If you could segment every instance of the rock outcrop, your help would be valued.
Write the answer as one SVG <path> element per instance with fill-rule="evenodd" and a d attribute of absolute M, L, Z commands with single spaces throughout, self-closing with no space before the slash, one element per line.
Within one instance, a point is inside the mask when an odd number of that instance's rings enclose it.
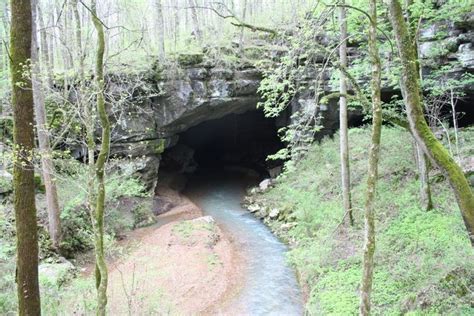
<path fill-rule="evenodd" d="M 115 127 L 113 132 L 111 153 L 116 156 L 138 158 L 137 171 L 148 183 L 156 179 L 161 155 L 165 149 L 174 146 L 178 141 L 178 134 L 204 121 L 220 118 L 230 113 L 241 113 L 255 109 L 259 96 L 257 92 L 262 76 L 257 68 L 249 64 L 227 66 L 217 65 L 202 54 L 184 54 L 177 57 L 177 64 L 165 70 L 157 66 L 143 77 L 140 89 L 136 89 L 131 93 L 132 101 L 112 110 L 111 117 Z M 419 50 L 423 66 L 423 73 L 426 77 L 442 65 L 455 65 L 444 75 L 458 80 L 462 74 L 474 73 L 474 13 L 459 23 L 439 22 L 421 27 Z M 316 107 L 312 91 L 309 89 L 298 93 L 292 101 L 287 113 L 277 120 L 280 127 L 289 123 L 290 114 L 301 109 L 311 111 Z M 337 100 L 333 99 L 327 104 L 320 104 L 317 109 L 323 117 L 321 135 L 331 134 L 338 129 L 338 111 Z M 335 70 L 328 68 L 322 78 L 324 91 L 328 93 L 337 90 L 331 83 L 331 73 Z M 387 81 L 382 90 L 387 98 L 399 92 Z M 109 89 L 118 93 L 123 90 L 122 81 L 112 79 Z M 474 97 L 474 84 L 467 83 L 462 92 L 469 98 Z M 315 77 L 310 70 L 302 80 L 306 82 L 303 86 L 310 86 Z M 362 53 L 353 45 L 349 49 L 352 60 Z M 360 112 L 350 112 L 352 120 L 361 120 Z M 315 72 L 322 64 L 325 58 L 320 58 L 320 64 L 315 65 Z M 275 54 L 268 53 L 270 59 Z"/>

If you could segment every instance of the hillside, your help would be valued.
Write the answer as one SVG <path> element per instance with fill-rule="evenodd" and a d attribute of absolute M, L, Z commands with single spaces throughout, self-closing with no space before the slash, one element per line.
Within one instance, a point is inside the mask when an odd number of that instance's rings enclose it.
<path fill-rule="evenodd" d="M 382 145 L 376 205 L 376 241 L 373 304 L 373 314 L 378 315 L 396 315 L 403 314 L 424 315 L 428 314 L 471 315 L 474 311 L 474 256 L 449 184 L 437 170 L 432 171 L 435 210 L 426 212 L 421 209 L 418 194 L 420 186 L 413 158 L 414 153 L 409 134 L 397 128 L 385 127 L 382 133 Z M 292 246 L 288 259 L 298 269 L 300 280 L 308 292 L 308 312 L 313 315 L 348 315 L 357 313 L 359 300 L 357 291 L 361 272 L 361 253 L 363 238 L 363 212 L 367 173 L 367 145 L 370 134 L 367 128 L 349 130 L 355 225 L 350 228 L 341 207 L 338 149 L 337 137 L 325 139 L 318 144 L 313 145 L 306 156 L 290 171 L 277 179 L 274 187 L 263 193 L 255 193 L 248 198 L 252 210 L 261 207 L 256 216 L 263 216 L 272 229 Z M 462 156 L 472 159 L 474 153 L 472 129 L 465 129 L 460 135 Z M 279 210 L 278 215 L 271 214 L 274 209 Z"/>

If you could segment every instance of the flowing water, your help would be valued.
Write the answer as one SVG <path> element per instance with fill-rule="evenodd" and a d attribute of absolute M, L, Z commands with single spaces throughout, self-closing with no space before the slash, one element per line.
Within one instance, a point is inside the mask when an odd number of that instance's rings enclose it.
<path fill-rule="evenodd" d="M 202 172 L 191 180 L 186 195 L 192 199 L 197 205 L 203 209 L 205 215 L 211 215 L 223 229 L 230 234 L 242 253 L 246 263 L 245 278 L 242 289 L 221 312 L 225 314 L 266 315 L 303 315 L 302 297 L 294 270 L 287 265 L 285 255 L 287 251 L 287 247 L 275 237 L 264 224 L 242 208 L 241 203 L 245 188 L 249 181 L 242 174 L 226 172 Z"/>

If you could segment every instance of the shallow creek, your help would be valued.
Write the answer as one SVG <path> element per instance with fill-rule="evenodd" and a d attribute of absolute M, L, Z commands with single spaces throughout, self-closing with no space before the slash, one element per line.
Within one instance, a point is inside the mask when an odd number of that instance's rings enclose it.
<path fill-rule="evenodd" d="M 241 174 L 234 172 L 213 172 L 201 172 L 191 179 L 186 194 L 195 203 L 203 209 L 204 214 L 212 216 L 223 229 L 230 234 L 245 260 L 245 266 L 243 285 L 238 294 L 220 311 L 225 314 L 266 315 L 303 315 L 302 297 L 294 270 L 286 264 L 286 257 L 287 247 L 275 237 L 264 224 L 242 208 L 241 203 L 246 187 L 251 180 Z"/>

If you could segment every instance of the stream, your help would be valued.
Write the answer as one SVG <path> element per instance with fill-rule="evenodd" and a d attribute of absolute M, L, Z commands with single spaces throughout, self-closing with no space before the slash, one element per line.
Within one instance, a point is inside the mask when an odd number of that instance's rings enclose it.
<path fill-rule="evenodd" d="M 241 206 L 241 202 L 245 192 L 245 188 L 251 183 L 255 183 L 256 179 L 250 179 L 238 172 L 214 171 L 207 170 L 205 173 L 201 171 L 190 180 L 186 195 L 203 210 L 204 214 L 212 216 L 221 227 L 230 234 L 241 252 L 246 263 L 246 267 L 244 271 L 245 277 L 242 288 L 239 292 L 221 312 L 225 313 L 255 315 L 302 315 L 304 310 L 302 296 L 296 277 L 295 271 L 286 263 L 286 257 L 287 247 L 275 237 L 267 227 Z"/>

